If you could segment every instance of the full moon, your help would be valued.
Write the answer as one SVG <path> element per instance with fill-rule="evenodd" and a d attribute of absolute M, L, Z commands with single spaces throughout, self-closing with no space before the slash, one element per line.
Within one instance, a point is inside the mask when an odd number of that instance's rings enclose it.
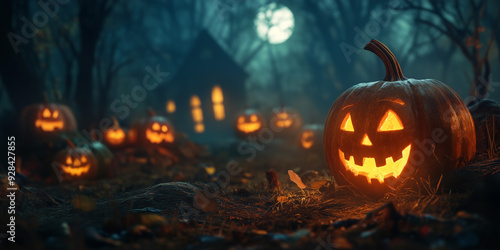
<path fill-rule="evenodd" d="M 256 18 L 254 22 L 258 34 L 260 38 L 272 44 L 277 44 L 285 42 L 288 38 L 292 35 L 294 27 L 294 18 L 293 14 L 290 9 L 285 6 L 281 5 L 277 5 L 276 3 L 271 3 L 259 9 Z"/>

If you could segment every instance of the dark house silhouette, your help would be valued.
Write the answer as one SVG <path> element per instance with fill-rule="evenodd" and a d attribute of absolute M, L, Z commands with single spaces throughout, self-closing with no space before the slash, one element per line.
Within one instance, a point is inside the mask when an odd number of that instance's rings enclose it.
<path fill-rule="evenodd" d="M 232 131 L 231 126 L 235 114 L 246 106 L 245 85 L 245 81 L 248 75 L 233 59 L 215 40 L 206 30 L 203 30 L 194 42 L 185 60 L 169 83 L 164 86 L 160 91 L 164 91 L 166 98 L 175 101 L 176 111 L 169 115 L 179 131 L 187 133 L 193 138 L 202 141 L 208 141 L 222 136 L 226 137 L 231 135 Z M 191 114 L 191 110 L 190 101 L 193 95 L 197 95 L 201 102 L 201 108 L 203 112 L 203 124 L 205 129 L 203 133 L 197 133 L 194 128 L 195 124 Z M 212 97 L 212 91 L 217 84 L 222 90 L 224 100 L 225 118 L 222 120 L 215 119 Z"/>

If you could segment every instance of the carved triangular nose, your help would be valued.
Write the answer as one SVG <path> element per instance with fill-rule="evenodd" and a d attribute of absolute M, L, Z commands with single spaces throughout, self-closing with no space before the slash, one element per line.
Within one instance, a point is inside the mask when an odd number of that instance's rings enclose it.
<path fill-rule="evenodd" d="M 362 140 L 361 144 L 364 145 L 368 146 L 372 146 L 372 143 L 369 138 L 367 134 L 365 134 Z"/>

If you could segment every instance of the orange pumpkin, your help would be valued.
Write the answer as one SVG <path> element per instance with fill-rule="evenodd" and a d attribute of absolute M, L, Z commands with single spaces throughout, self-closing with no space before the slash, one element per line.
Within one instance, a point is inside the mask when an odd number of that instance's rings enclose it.
<path fill-rule="evenodd" d="M 41 103 L 28 106 L 23 111 L 21 117 L 21 130 L 24 138 L 31 140 L 31 139 L 36 138 L 43 139 L 52 137 L 68 131 L 77 131 L 77 124 L 73 113 L 66 105 L 50 103 L 46 99 L 45 103 Z"/>
<path fill-rule="evenodd" d="M 297 112 L 295 110 L 283 107 L 284 108 L 276 108 L 270 118 L 270 125 L 273 130 L 279 135 L 287 135 L 296 134 L 302 126 L 302 119 L 301 115 Z"/>
<path fill-rule="evenodd" d="M 322 149 L 322 141 L 323 129 L 323 125 L 319 124 L 308 124 L 303 127 L 299 134 L 299 146 L 302 150 L 311 151 Z"/>
<path fill-rule="evenodd" d="M 475 154 L 475 132 L 472 117 L 461 99 L 451 88 L 436 80 L 428 79 L 424 80 L 406 79 L 403 75 L 399 64 L 390 50 L 379 41 L 373 40 L 364 47 L 381 58 L 386 68 L 385 80 L 368 83 L 361 83 L 352 87 L 339 96 L 331 108 L 326 121 L 324 132 L 324 150 L 330 170 L 338 182 L 345 183 L 344 179 L 370 194 L 383 194 L 388 190 L 396 188 L 406 177 L 438 177 L 443 173 L 463 166 Z"/>
<path fill-rule="evenodd" d="M 111 118 L 113 122 L 113 127 L 107 129 L 103 132 L 104 136 L 103 140 L 106 145 L 114 148 L 126 146 L 127 142 L 127 131 L 124 129 L 120 127 L 119 123 L 115 117 L 111 117 Z"/>
<path fill-rule="evenodd" d="M 98 172 L 98 165 L 97 160 L 91 150 L 86 148 L 80 147 L 76 147 L 72 142 L 68 140 L 69 146 L 65 149 L 62 150 L 54 156 L 53 161 L 52 167 L 53 167 L 57 176 L 60 181 L 72 181 L 86 179 L 92 179 L 96 177 Z"/>
<path fill-rule="evenodd" d="M 236 115 L 234 122 L 233 129 L 235 134 L 239 137 L 244 139 L 249 136 L 253 136 L 258 134 L 265 126 L 264 118 L 257 110 L 253 109 L 246 109 Z"/>
<path fill-rule="evenodd" d="M 161 116 L 157 116 L 151 109 L 149 112 L 149 117 L 145 118 L 134 123 L 130 129 L 129 133 L 129 137 L 131 142 L 137 145 L 148 146 L 161 146 L 170 145 L 174 143 L 175 137 L 175 130 L 173 126 L 167 118 Z"/>

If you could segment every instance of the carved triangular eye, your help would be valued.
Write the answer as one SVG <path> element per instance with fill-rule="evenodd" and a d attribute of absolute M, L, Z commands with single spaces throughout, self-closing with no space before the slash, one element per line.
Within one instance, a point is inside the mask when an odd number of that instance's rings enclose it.
<path fill-rule="evenodd" d="M 156 131 L 160 130 L 160 125 L 159 124 L 155 122 L 152 126 L 152 129 Z"/>
<path fill-rule="evenodd" d="M 354 128 L 352 122 L 350 113 L 348 113 L 341 124 L 341 127 L 340 125 L 341 130 L 347 131 L 354 132 Z"/>
<path fill-rule="evenodd" d="M 383 117 L 379 125 L 378 130 L 379 131 L 393 131 L 402 130 L 404 127 L 400 119 L 394 111 L 390 110 L 388 110 Z"/>
<path fill-rule="evenodd" d="M 49 118 L 51 115 L 51 113 L 49 109 L 45 108 L 42 113 L 42 116 L 45 118 Z"/>

